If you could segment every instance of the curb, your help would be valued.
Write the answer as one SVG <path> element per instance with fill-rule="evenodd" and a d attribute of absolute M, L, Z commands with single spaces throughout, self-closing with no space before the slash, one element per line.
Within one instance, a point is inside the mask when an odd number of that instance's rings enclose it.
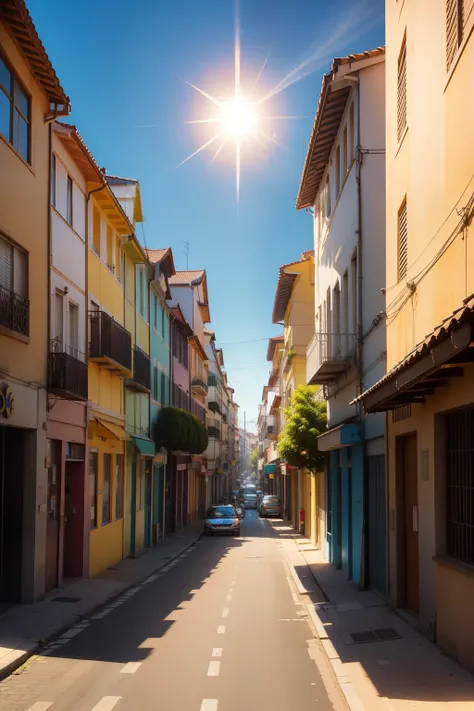
<path fill-rule="evenodd" d="M 331 641 L 326 631 L 325 625 L 329 620 L 325 619 L 324 606 L 325 603 L 311 603 L 305 605 L 315 629 L 317 637 L 320 639 L 321 645 L 334 673 L 338 684 L 350 711 L 368 711 L 358 695 L 355 687 L 345 672 L 342 661 Z M 308 592 L 301 581 L 294 567 L 290 562 L 289 558 L 285 555 L 299 593 L 307 595 Z M 326 594 L 319 584 L 309 565 L 307 564 L 303 554 L 299 551 L 305 561 L 306 566 L 310 570 L 312 577 L 326 599 L 328 599 Z M 280 539 L 280 535 L 272 525 L 272 528 Z"/>
<path fill-rule="evenodd" d="M 2 682 L 20 668 L 32 657 L 40 653 L 48 644 L 56 639 L 78 622 L 85 620 L 120 597 L 126 592 L 137 585 L 141 584 L 146 578 L 156 573 L 171 562 L 175 560 L 186 551 L 193 546 L 202 538 L 203 534 L 201 532 L 192 542 L 177 553 L 152 570 L 147 572 L 142 578 L 136 580 L 132 583 L 126 585 L 118 592 L 95 605 L 82 614 L 74 614 L 75 619 L 57 629 L 46 637 L 36 642 L 32 643 L 29 649 L 25 650 L 15 659 L 0 669 L 0 682 Z"/>

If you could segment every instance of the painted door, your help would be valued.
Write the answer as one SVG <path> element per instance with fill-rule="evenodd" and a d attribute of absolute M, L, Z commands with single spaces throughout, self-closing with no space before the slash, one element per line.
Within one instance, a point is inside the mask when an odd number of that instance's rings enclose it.
<path fill-rule="evenodd" d="M 148 463 L 149 459 L 147 461 L 145 472 L 145 509 L 144 514 L 145 518 L 144 523 L 144 543 L 145 547 L 151 547 L 151 528 L 152 506 L 152 476 L 151 467 Z"/>
<path fill-rule="evenodd" d="M 367 456 L 367 541 L 368 563 L 368 582 L 370 587 L 383 595 L 386 593 L 386 510 L 385 459 L 384 455 Z"/>
<path fill-rule="evenodd" d="M 417 438 L 415 434 L 402 438 L 401 452 L 403 497 L 403 522 L 404 544 L 403 548 L 404 568 L 404 596 L 406 608 L 414 614 L 418 614 L 419 608 L 419 552 L 418 529 L 418 483 L 417 460 Z"/>
<path fill-rule="evenodd" d="M 153 534 L 152 538 L 155 543 L 158 540 L 162 534 L 163 530 L 163 497 L 164 489 L 163 491 L 164 484 L 163 477 L 164 467 L 154 465 L 153 470 L 153 513 L 152 517 L 153 523 Z M 158 534 L 157 527 L 159 527 L 159 532 Z"/>
<path fill-rule="evenodd" d="M 60 475 L 60 443 L 57 441 L 51 441 L 51 465 L 48 470 L 47 499 L 47 519 L 46 542 L 46 564 L 45 577 L 46 591 L 54 589 L 58 584 L 59 528 L 59 505 L 60 483 L 59 479 Z"/>
<path fill-rule="evenodd" d="M 132 471 L 133 449 L 130 443 L 127 447 L 127 456 L 125 470 L 125 494 L 124 517 L 124 556 L 128 557 L 132 555 L 131 533 L 132 523 L 132 519 L 134 515 L 132 504 L 132 480 L 133 476 Z"/>

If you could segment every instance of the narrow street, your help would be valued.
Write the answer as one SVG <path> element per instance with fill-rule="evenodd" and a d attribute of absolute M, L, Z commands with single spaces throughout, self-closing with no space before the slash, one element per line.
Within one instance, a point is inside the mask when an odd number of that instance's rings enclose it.
<path fill-rule="evenodd" d="M 203 538 L 178 559 L 87 621 L 68 631 L 47 650 L 45 655 L 33 658 L 22 670 L 0 684 L 0 711 L 154 711 L 158 709 L 186 711 L 235 711 L 261 709 L 310 711 L 343 708 L 338 701 L 333 705 L 314 659 L 316 642 L 310 628 L 304 603 L 296 593 L 288 567 L 277 538 L 268 523 L 249 510 L 242 524 L 242 537 Z"/>

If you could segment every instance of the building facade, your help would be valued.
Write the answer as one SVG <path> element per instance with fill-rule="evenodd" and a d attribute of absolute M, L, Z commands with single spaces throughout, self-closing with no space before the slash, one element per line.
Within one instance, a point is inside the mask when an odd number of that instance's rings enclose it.
<path fill-rule="evenodd" d="M 36 32 L 24 2 L 6 0 L 0 13 L 0 97 L 2 101 L 2 119 L 0 130 L 0 411 L 0 602 L 34 602 L 43 596 L 48 584 L 46 570 L 48 523 L 58 505 L 49 487 L 52 469 L 47 440 L 47 395 L 50 336 L 48 300 L 50 275 L 50 205 L 52 120 L 70 113 L 69 102 Z"/>
<path fill-rule="evenodd" d="M 438 3 L 416 0 L 399 7 L 387 2 L 387 126 L 386 279 L 387 347 L 387 374 L 359 397 L 367 413 L 386 412 L 388 439 L 389 603 L 405 612 L 448 653 L 470 669 L 474 669 L 473 609 L 471 603 L 474 592 L 474 512 L 472 501 L 474 454 L 474 373 L 472 364 L 474 307 L 474 271 L 469 249 L 472 227 L 474 147 L 469 134 L 473 108 L 464 95 L 474 58 L 473 3 L 451 2 Z M 429 32 L 424 33 L 419 24 L 420 13 L 430 13 Z M 434 153 L 437 169 L 433 170 Z"/>
<path fill-rule="evenodd" d="M 360 409 L 356 413 L 350 403 L 366 386 L 375 383 L 385 371 L 385 327 L 383 289 L 385 285 L 384 205 L 385 201 L 385 108 L 382 100 L 385 94 L 385 49 L 379 48 L 373 51 L 334 60 L 329 74 L 324 76 L 321 92 L 297 200 L 297 209 L 310 208 L 314 211 L 315 280 L 315 335 L 307 350 L 307 383 L 322 386 L 328 405 L 328 431 L 319 437 L 319 449 L 327 452 L 328 494 L 327 539 L 324 546 L 326 556 L 357 584 L 370 585 L 385 595 L 386 568 L 385 545 L 385 452 L 383 416 L 364 416 Z"/>

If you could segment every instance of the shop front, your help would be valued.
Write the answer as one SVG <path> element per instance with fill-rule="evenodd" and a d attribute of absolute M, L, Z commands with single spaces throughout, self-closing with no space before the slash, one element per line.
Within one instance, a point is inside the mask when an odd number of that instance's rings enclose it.
<path fill-rule="evenodd" d="M 0 603 L 33 603 L 45 594 L 45 572 L 47 516 L 52 507 L 56 505 L 48 490 L 46 435 L 46 392 L 42 389 L 30 387 L 13 381 L 0 381 Z"/>

